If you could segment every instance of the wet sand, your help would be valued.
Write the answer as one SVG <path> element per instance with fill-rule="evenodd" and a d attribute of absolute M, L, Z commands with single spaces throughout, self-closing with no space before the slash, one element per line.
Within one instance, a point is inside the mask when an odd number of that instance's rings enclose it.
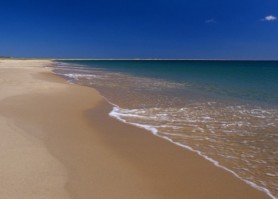
<path fill-rule="evenodd" d="M 193 153 L 161 139 L 142 129 L 122 123 L 108 116 L 112 107 L 94 89 L 70 84 L 61 78 L 51 73 L 51 69 L 42 66 L 51 66 L 53 62 L 46 60 L 8 60 L 10 61 L 0 60 L 0 166 L 0 194 L 2 199 L 19 198 L 23 199 L 38 198 L 72 198 L 76 199 L 97 198 L 153 198 L 172 198 L 190 199 L 209 198 L 214 199 L 221 198 L 269 198 L 266 194 L 251 187 L 231 174 L 215 166 L 201 157 Z"/>

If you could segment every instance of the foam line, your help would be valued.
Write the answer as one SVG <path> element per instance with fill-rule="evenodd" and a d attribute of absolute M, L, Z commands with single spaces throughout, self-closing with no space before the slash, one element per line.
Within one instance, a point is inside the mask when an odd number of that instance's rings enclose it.
<path fill-rule="evenodd" d="M 120 107 L 115 104 L 114 104 L 107 99 L 107 98 L 103 96 L 106 101 L 113 106 L 113 110 L 108 115 L 122 122 L 145 129 L 149 131 L 154 135 L 166 140 L 178 146 L 186 149 L 198 154 L 200 156 L 204 158 L 215 165 L 216 166 L 225 170 L 229 172 L 252 187 L 258 190 L 266 193 L 270 198 L 274 199 L 278 199 L 278 198 L 273 195 L 269 190 L 264 187 L 260 186 L 255 183 L 245 179 L 241 178 L 238 174 L 231 170 L 223 166 L 217 161 L 207 156 L 200 151 L 196 150 L 191 147 L 181 143 L 173 141 L 172 139 L 166 136 L 159 135 L 158 130 L 158 129 L 153 126 L 133 122 L 129 122 L 122 118 L 121 116 L 123 116 L 127 114 L 122 114 L 120 113 L 121 109 Z M 67 76 L 73 79 L 74 79 L 78 78 L 78 74 L 66 74 L 68 75 L 63 74 L 63 76 Z M 66 67 L 72 64 L 68 64 L 67 66 L 63 66 L 61 67 Z M 81 66 L 80 65 L 78 66 L 77 64 L 77 68 Z"/>
<path fill-rule="evenodd" d="M 145 125 L 137 123 L 132 122 L 128 122 L 124 119 L 119 116 L 122 114 L 118 113 L 120 110 L 120 108 L 118 106 L 110 102 L 105 98 L 109 103 L 113 105 L 113 109 L 112 110 L 108 115 L 122 122 L 145 129 L 149 131 L 154 135 L 166 140 L 178 146 L 186 149 L 198 154 L 199 155 L 215 165 L 216 166 L 227 171 L 231 173 L 236 177 L 243 181 L 252 187 L 260 191 L 264 192 L 273 199 L 278 199 L 278 198 L 273 195 L 269 190 L 256 184 L 255 183 L 248 180 L 246 180 L 240 177 L 238 174 L 231 170 L 221 165 L 220 164 L 219 162 L 205 155 L 200 151 L 196 150 L 191 147 L 181 143 L 173 141 L 172 139 L 166 136 L 162 136 L 158 134 L 158 130 L 154 127 L 150 125 Z"/>

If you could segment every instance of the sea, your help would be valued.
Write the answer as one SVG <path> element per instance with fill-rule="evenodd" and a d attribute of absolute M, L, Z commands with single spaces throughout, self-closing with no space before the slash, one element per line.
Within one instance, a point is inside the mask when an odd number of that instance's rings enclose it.
<path fill-rule="evenodd" d="M 251 186 L 266 193 L 272 198 L 278 198 L 278 61 L 219 61 L 197 60 L 56 60 L 55 73 L 66 78 L 69 82 L 96 88 L 113 107 L 109 115 L 123 122 L 147 129 L 151 133 L 172 143 L 198 154 L 215 165 L 231 173 Z"/>

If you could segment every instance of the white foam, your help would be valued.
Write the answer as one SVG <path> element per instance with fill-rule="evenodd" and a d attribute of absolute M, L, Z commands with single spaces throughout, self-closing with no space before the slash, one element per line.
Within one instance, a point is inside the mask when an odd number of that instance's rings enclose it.
<path fill-rule="evenodd" d="M 124 114 L 119 113 L 120 109 L 119 107 L 113 107 L 113 110 L 108 114 L 111 116 L 125 123 L 131 124 L 138 127 L 143 128 L 147 130 L 152 132 L 155 135 L 157 135 L 158 130 L 156 128 L 149 125 L 145 125 L 141 124 L 128 122 L 124 119 L 119 116 L 123 115 L 127 116 Z M 127 117 L 129 115 L 128 113 Z"/>
<path fill-rule="evenodd" d="M 158 130 L 155 126 L 134 122 L 129 122 L 127 118 L 145 118 L 150 119 L 150 117 L 145 114 L 145 110 L 135 109 L 129 110 L 131 109 L 123 109 L 116 105 L 112 103 L 104 97 L 109 103 L 113 105 L 113 110 L 109 114 L 110 116 L 119 120 L 122 122 L 136 126 L 145 129 L 149 131 L 154 135 L 164 139 L 176 145 L 196 153 L 215 165 L 216 166 L 221 168 L 231 173 L 235 176 L 256 189 L 264 192 L 273 199 L 277 199 L 269 190 L 264 187 L 260 186 L 255 183 L 245 179 L 241 178 L 238 174 L 231 170 L 221 165 L 220 165 L 218 161 L 214 160 L 201 152 L 191 147 L 181 143 L 175 141 L 169 137 L 171 135 L 173 135 L 173 132 L 167 133 L 170 135 L 168 136 L 164 131 L 162 136 L 160 133 L 159 135 Z M 76 71 L 71 71 L 71 73 L 65 74 L 61 74 L 73 80 L 78 80 L 78 78 L 98 78 L 94 75 L 88 74 L 81 74 L 80 75 L 81 71 L 74 73 Z M 202 118 L 198 117 L 199 118 L 186 118 L 188 123 L 204 122 L 213 119 L 206 115 Z M 239 106 L 235 107 L 230 107 L 235 111 L 239 112 L 244 115 L 242 116 L 249 115 L 251 111 L 241 110 L 245 107 Z M 187 114 L 188 108 L 181 108 L 178 112 L 180 113 L 182 112 L 185 116 L 189 115 Z M 253 110 L 252 115 L 261 117 L 261 112 L 257 110 Z M 160 119 L 164 116 L 167 121 L 167 114 L 165 115 L 164 113 L 158 116 L 162 117 Z M 172 114 L 176 114 L 177 110 L 170 110 Z M 209 102 L 208 105 L 212 105 L 216 102 Z M 222 124 L 227 126 L 230 124 Z M 273 114 L 271 111 L 269 114 Z M 172 125 L 171 128 L 175 128 Z M 156 110 L 155 108 L 151 110 Z M 209 129 L 212 131 L 214 129 Z"/>
<path fill-rule="evenodd" d="M 96 75 L 88 74 L 75 74 L 69 73 L 71 74 L 63 74 L 64 76 L 75 79 L 76 80 L 77 80 L 81 77 L 82 78 L 86 77 L 84 78 L 90 78 L 94 77 L 92 78 L 98 77 Z"/>
<path fill-rule="evenodd" d="M 109 103 L 113 105 L 113 109 L 112 110 L 109 114 L 110 116 L 115 118 L 125 123 L 133 125 L 138 127 L 143 128 L 149 131 L 154 135 L 164 139 L 176 145 L 196 153 L 207 160 L 212 163 L 216 166 L 225 170 L 231 173 L 235 176 L 254 188 L 260 191 L 264 192 L 270 197 L 273 199 L 278 199 L 278 198 L 273 195 L 267 188 L 260 186 L 255 183 L 248 180 L 244 179 L 238 175 L 238 174 L 231 170 L 223 166 L 217 161 L 211 158 L 204 154 L 200 151 L 193 148 L 187 145 L 177 142 L 174 141 L 170 138 L 166 136 L 160 135 L 158 134 L 158 130 L 153 126 L 151 125 L 141 124 L 133 122 L 129 122 L 122 118 L 121 116 L 127 116 L 126 113 L 134 111 L 135 113 L 135 110 L 122 109 L 116 105 L 111 103 L 107 100 Z"/>
<path fill-rule="evenodd" d="M 276 177 L 276 175 L 271 173 L 267 173 L 265 174 L 272 177 Z"/>

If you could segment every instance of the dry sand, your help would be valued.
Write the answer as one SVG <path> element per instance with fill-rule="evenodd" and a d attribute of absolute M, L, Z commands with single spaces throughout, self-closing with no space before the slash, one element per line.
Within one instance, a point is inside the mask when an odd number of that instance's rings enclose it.
<path fill-rule="evenodd" d="M 152 135 L 146 131 L 117 121 L 108 116 L 111 107 L 94 89 L 70 84 L 59 77 L 52 74 L 50 68 L 42 66 L 51 66 L 53 62 L 46 60 L 0 60 L 0 199 L 38 199 L 42 198 L 61 199 L 67 198 L 80 199 L 149 199 L 161 198 L 176 199 L 215 199 L 232 198 L 243 199 L 268 198 L 265 193 L 256 190 L 222 169 L 216 167 L 197 155 Z"/>

